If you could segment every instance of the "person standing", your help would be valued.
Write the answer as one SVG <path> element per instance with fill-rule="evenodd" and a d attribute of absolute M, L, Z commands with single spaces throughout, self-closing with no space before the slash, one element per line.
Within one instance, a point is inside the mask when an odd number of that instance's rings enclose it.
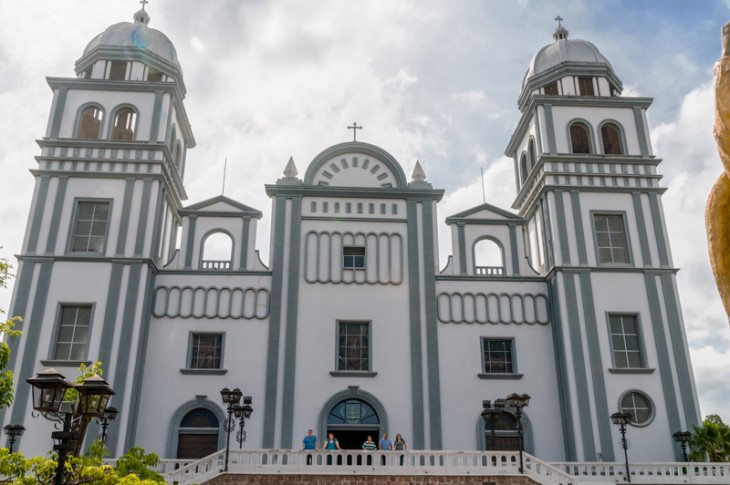
<path fill-rule="evenodd" d="M 339 441 L 334 437 L 333 433 L 329 433 L 328 438 L 325 442 L 322 448 L 329 451 L 340 450 Z M 332 457 L 330 454 L 327 458 L 328 465 L 332 464 Z"/>
<path fill-rule="evenodd" d="M 384 433 L 382 438 L 379 443 L 379 449 L 382 451 L 389 451 L 393 449 L 393 444 L 392 440 L 389 439 L 387 433 Z M 386 465 L 386 457 L 387 456 L 383 455 L 381 461 L 382 465 Z"/>
<path fill-rule="evenodd" d="M 303 438 L 302 445 L 302 450 L 316 450 L 318 442 L 316 435 L 314 435 L 312 430 L 309 429 L 306 436 Z M 312 464 L 312 454 L 307 454 L 307 464 L 310 465 Z"/>
<path fill-rule="evenodd" d="M 371 435 L 367 435 L 367 440 L 363 443 L 362 448 L 364 450 L 368 452 L 372 452 L 376 450 L 377 450 L 377 446 L 374 442 Z M 367 465 L 372 465 L 372 458 L 371 456 L 367 456 Z"/>
<path fill-rule="evenodd" d="M 397 433 L 393 446 L 394 450 L 399 451 L 405 451 L 408 449 L 406 441 L 402 437 L 401 433 Z M 402 453 L 399 458 L 400 464 L 402 467 L 404 459 L 404 455 Z"/>

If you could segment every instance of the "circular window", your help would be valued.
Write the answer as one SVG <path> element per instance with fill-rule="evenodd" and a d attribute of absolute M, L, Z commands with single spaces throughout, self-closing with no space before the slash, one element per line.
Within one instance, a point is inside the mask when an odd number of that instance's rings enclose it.
<path fill-rule="evenodd" d="M 620 408 L 622 412 L 631 414 L 630 422 L 634 425 L 639 426 L 644 426 L 650 423 L 654 415 L 654 409 L 649 397 L 640 392 L 634 391 L 630 391 L 621 398 L 620 404 Z"/>

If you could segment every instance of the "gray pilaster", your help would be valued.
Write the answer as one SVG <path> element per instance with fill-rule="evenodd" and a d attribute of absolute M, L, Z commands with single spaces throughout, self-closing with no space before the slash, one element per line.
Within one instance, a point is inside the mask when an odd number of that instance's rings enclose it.
<path fill-rule="evenodd" d="M 577 403 L 587 403 L 589 396 L 585 357 L 583 351 L 583 340 L 581 328 L 580 313 L 577 297 L 577 290 L 575 282 L 576 273 L 567 271 L 564 276 L 566 307 L 566 323 L 568 327 L 574 374 L 574 381 Z M 597 455 L 594 444 L 593 424 L 589 405 L 576 408 L 580 425 L 579 428 L 582 435 L 584 459 L 591 459 Z M 613 461 L 613 447 L 604 451 L 604 460 Z"/>
<path fill-rule="evenodd" d="M 569 381 L 566 359 L 567 355 L 565 350 L 563 322 L 560 309 L 560 296 L 556 276 L 548 280 L 548 289 L 551 313 L 551 328 L 554 346 L 554 355 L 556 367 L 557 387 L 560 403 L 561 429 L 562 427 L 565 461 L 576 461 L 575 434 L 573 423 L 573 411 L 570 396 Z"/>
<path fill-rule="evenodd" d="M 58 138 L 63 115 L 65 111 L 65 106 L 68 92 L 68 88 L 64 87 L 60 87 L 57 91 L 56 101 L 50 131 L 49 138 L 54 139 Z"/>
<path fill-rule="evenodd" d="M 426 298 L 425 302 L 426 336 L 426 346 L 428 355 L 427 364 L 428 369 L 429 405 L 430 448 L 437 450 L 442 449 L 442 429 L 440 378 L 438 335 L 438 324 L 436 298 Z M 435 277 L 436 257 L 434 243 L 436 236 L 433 221 L 433 203 L 430 199 L 422 202 L 423 222 L 423 250 L 424 268 L 423 275 L 425 295 L 436 295 Z"/>
<path fill-rule="evenodd" d="M 51 217 L 45 254 L 53 254 L 57 245 L 59 228 L 61 220 L 61 214 L 63 209 L 68 179 L 66 176 L 59 177 L 54 205 Z"/>
<path fill-rule="evenodd" d="M 411 372 L 412 426 L 413 431 L 412 444 L 413 449 L 424 449 L 425 444 L 424 435 L 424 402 L 423 375 L 422 337 L 420 307 L 420 269 L 418 245 L 419 231 L 417 209 L 417 202 L 411 200 L 407 202 L 407 226 L 409 303 Z"/>
<path fill-rule="evenodd" d="M 466 261 L 467 256 L 465 242 L 465 228 L 463 223 L 457 223 L 457 233 L 459 256 L 459 270 L 461 275 L 467 274 L 467 270 Z"/>
<path fill-rule="evenodd" d="M 277 401 L 279 347 L 282 304 L 284 270 L 283 266 L 285 245 L 286 200 L 277 196 L 274 201 L 275 206 L 272 239 L 274 243 L 273 252 L 271 260 L 272 273 L 271 306 L 269 321 L 269 330 L 267 348 L 266 383 L 264 406 L 264 419 L 262 448 L 274 448 Z"/>
<path fill-rule="evenodd" d="M 559 238 L 561 261 L 561 265 L 571 265 L 571 257 L 569 249 L 569 245 L 566 221 L 566 215 L 563 197 L 563 190 L 556 190 L 554 193 L 556 205 L 556 211 L 559 216 L 557 219 Z"/>
<path fill-rule="evenodd" d="M 46 201 L 50 179 L 49 175 L 41 175 L 40 178 L 37 191 L 37 196 L 30 228 L 27 251 L 31 254 L 35 253 L 37 249 L 39 234 L 43 221 L 43 217 L 45 213 L 45 209 Z"/>
<path fill-rule="evenodd" d="M 587 249 L 583 223 L 579 192 L 574 190 L 570 191 L 573 216 L 579 261 L 579 265 L 588 265 L 587 256 Z"/>
<path fill-rule="evenodd" d="M 112 262 L 110 275 L 109 288 L 107 294 L 104 317 L 99 349 L 99 360 L 106 364 L 109 363 L 111 357 L 114 332 L 116 325 L 124 264 L 119 262 Z"/>
<path fill-rule="evenodd" d="M 644 124 L 644 121 L 642 112 L 642 108 L 638 107 L 634 107 L 633 110 L 634 116 L 637 132 L 640 149 L 640 155 L 644 157 L 649 156 L 649 153 L 647 141 L 646 128 Z"/>
<path fill-rule="evenodd" d="M 641 199 L 641 194 L 638 192 L 632 192 L 632 197 L 637 226 L 642 256 L 643 266 L 646 267 L 651 267 L 652 263 L 647 234 L 645 230 L 646 225 Z"/>
<path fill-rule="evenodd" d="M 512 271 L 513 275 L 519 275 L 520 273 L 518 251 L 516 228 L 515 224 L 509 224 L 509 228 L 510 246 L 512 258 Z"/>
<path fill-rule="evenodd" d="M 152 143 L 159 141 L 159 137 L 158 135 L 160 130 L 159 121 L 160 123 L 162 104 L 164 92 L 155 92 L 155 98 L 153 108 L 149 139 Z"/>
<path fill-rule="evenodd" d="M 290 238 L 288 246 L 289 252 L 289 262 L 287 284 L 287 302 L 285 348 L 282 405 L 283 403 L 280 447 L 287 449 L 292 448 L 295 397 L 295 392 L 297 333 L 300 267 L 301 252 L 300 248 L 301 234 L 301 213 L 302 197 L 294 197 L 291 203 L 291 213 Z"/>
<path fill-rule="evenodd" d="M 607 393 L 604 375 L 604 365 L 601 358 L 600 346 L 593 294 L 591 276 L 590 271 L 584 270 L 579 273 L 585 326 L 585 333 L 588 346 L 594 396 L 595 396 L 596 418 L 599 435 L 599 441 L 604 457 L 606 456 L 606 450 L 613 450 L 613 446 L 609 416 L 614 411 L 609 411 Z"/>
<path fill-rule="evenodd" d="M 656 346 L 657 360 L 657 365 L 664 395 L 664 401 L 666 405 L 667 416 L 670 430 L 681 430 L 681 425 L 677 402 L 677 396 L 672 375 L 672 363 L 666 343 L 666 334 L 664 322 L 662 318 L 660 298 L 656 282 L 657 273 L 647 272 L 644 274 L 650 312 L 650 317 Z"/>
<path fill-rule="evenodd" d="M 157 183 L 157 194 L 155 210 L 155 217 L 153 223 L 153 231 L 151 243 L 151 257 L 157 260 L 160 258 L 163 253 L 162 249 L 166 243 L 166 241 L 160 241 L 161 234 L 163 229 L 163 222 L 165 207 L 164 189 L 162 184 Z"/>
<path fill-rule="evenodd" d="M 250 217 L 245 217 L 242 222 L 242 240 L 240 245 L 241 249 L 240 264 L 240 269 L 245 271 L 247 264 L 249 245 L 250 229 L 251 221 Z"/>
<path fill-rule="evenodd" d="M 142 199 L 140 208 L 137 232 L 136 233 L 135 247 L 134 252 L 135 256 L 142 256 L 143 252 L 147 229 L 147 225 L 150 209 L 150 203 L 152 179 L 145 179 L 143 183 Z"/>
<path fill-rule="evenodd" d="M 552 104 L 545 104 L 544 106 L 546 125 L 545 130 L 547 133 L 548 149 L 548 153 L 552 155 L 556 154 L 557 152 L 555 134 L 554 120 L 552 110 Z"/>
<path fill-rule="evenodd" d="M 659 206 L 659 196 L 655 193 L 648 194 L 653 225 L 660 263 L 661 267 L 668 267 L 669 265 L 668 245 L 665 238 L 665 229 L 663 221 L 663 216 Z"/>
<path fill-rule="evenodd" d="M 194 248 L 195 234 L 196 223 L 197 217 L 193 215 L 189 216 L 189 221 L 186 245 L 185 250 L 185 269 L 192 269 L 192 261 Z"/>
<path fill-rule="evenodd" d="M 120 219 L 119 233 L 118 235 L 116 251 L 116 256 L 123 256 L 124 254 L 126 243 L 128 230 L 130 222 L 130 217 L 132 198 L 134 189 L 135 179 L 130 177 L 126 179 L 125 188 L 122 206 L 122 213 Z"/>

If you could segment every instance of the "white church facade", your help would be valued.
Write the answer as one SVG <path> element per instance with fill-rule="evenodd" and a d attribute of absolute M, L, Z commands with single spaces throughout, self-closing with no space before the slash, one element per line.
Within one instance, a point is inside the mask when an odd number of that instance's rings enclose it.
<path fill-rule="evenodd" d="M 222 387 L 238 387 L 253 398 L 254 413 L 246 425 L 246 448 L 298 448 L 308 428 L 321 438 L 332 431 L 345 447 L 359 448 L 367 434 L 402 433 L 412 449 L 472 450 L 515 447 L 514 409 L 504 408 L 494 445 L 482 405 L 515 392 L 532 396 L 523 416 L 526 451 L 545 461 L 620 460 L 619 433 L 608 417 L 619 410 L 631 413 L 632 460 L 673 461 L 682 457 L 671 436 L 701 420 L 661 201 L 659 159 L 652 152 L 646 115 L 651 98 L 621 96 L 622 84 L 608 60 L 590 42 L 570 39 L 562 26 L 531 61 L 518 102 L 522 116 L 505 151 L 514 161 L 517 195 L 511 211 L 484 204 L 446 218 L 452 237 L 452 253 L 445 268 L 439 268 L 437 206 L 444 193 L 430 182 L 419 164 L 409 178 L 396 159 L 380 147 L 354 140 L 326 148 L 300 172 L 291 160 L 282 177 L 264 188 L 272 200 L 269 262 L 261 261 L 255 243 L 260 211 L 223 196 L 184 206 L 186 153 L 196 145 L 184 107 L 185 87 L 173 44 L 161 32 L 148 27 L 149 17 L 142 9 L 131 22 L 115 23 L 91 41 L 76 64 L 77 78 L 48 78 L 54 97 L 33 176 L 36 182 L 9 314 L 23 316 L 23 336 L 13 343 L 12 366 L 16 376 L 15 404 L 3 413 L 3 424 L 23 424 L 27 429 L 19 448 L 30 454 L 49 450 L 51 424 L 31 418 L 32 404 L 26 378 L 50 366 L 72 379 L 80 363 L 101 360 L 120 415 L 110 428 L 109 447 L 115 456 L 136 444 L 165 458 L 201 456 L 224 447 Z"/>

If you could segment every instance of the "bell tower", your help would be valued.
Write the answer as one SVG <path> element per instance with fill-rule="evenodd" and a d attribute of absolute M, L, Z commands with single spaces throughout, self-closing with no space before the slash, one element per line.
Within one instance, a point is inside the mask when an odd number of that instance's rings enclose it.
<path fill-rule="evenodd" d="M 617 433 L 608 416 L 619 410 L 631 413 L 633 446 L 665 446 L 664 456 L 675 453 L 666 437 L 699 422 L 699 413 L 679 302 L 661 200 L 664 191 L 657 170 L 660 160 L 652 153 L 646 114 L 652 98 L 621 96 L 622 84 L 610 63 L 591 42 L 571 39 L 559 16 L 552 43 L 542 48 L 530 62 L 517 103 L 522 115 L 505 152 L 514 160 L 517 196 L 512 207 L 526 220 L 528 256 L 531 266 L 548 280 L 552 302 L 553 335 L 560 392 L 566 459 L 571 460 L 614 460 L 620 452 Z"/>
<path fill-rule="evenodd" d="M 79 364 L 102 360 L 104 377 L 116 391 L 114 406 L 122 410 L 109 445 L 113 456 L 133 444 L 139 393 L 149 319 L 149 298 L 157 267 L 171 259 L 179 226 L 181 201 L 187 199 L 183 185 L 187 150 L 196 146 L 183 103 L 186 89 L 174 46 L 164 34 L 149 27 L 150 15 L 143 9 L 134 14 L 133 21 L 114 24 L 91 40 L 75 65 L 76 78 L 47 78 L 54 95 L 46 132 L 38 142 L 42 150 L 32 171 L 36 182 L 18 270 L 16 289 L 10 313 L 23 316 L 23 336 L 15 344 L 12 355 L 17 387 L 13 407 L 3 415 L 3 422 L 24 423 L 32 409 L 24 379 L 49 366 L 73 379 Z M 28 427 L 29 443 L 43 443 L 47 431 L 39 421 Z M 46 449 L 23 451 L 42 453 Z"/>

